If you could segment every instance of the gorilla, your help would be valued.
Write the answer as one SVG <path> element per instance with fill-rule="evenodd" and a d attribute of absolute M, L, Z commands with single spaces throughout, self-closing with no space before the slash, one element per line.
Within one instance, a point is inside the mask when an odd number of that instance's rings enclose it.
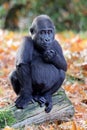
<path fill-rule="evenodd" d="M 17 52 L 16 59 L 15 71 L 14 69 L 10 74 L 9 78 L 15 92 L 18 96 L 17 100 L 15 102 L 16 107 L 20 109 L 22 109 L 26 107 L 29 103 L 34 101 L 38 102 L 41 107 L 44 106 L 45 106 L 45 112 L 50 112 L 52 108 L 52 96 L 61 86 L 65 78 L 65 73 L 67 69 L 67 64 L 63 54 L 62 49 L 60 45 L 55 39 L 55 27 L 52 21 L 49 16 L 45 15 L 39 15 L 34 19 L 30 28 L 30 36 L 25 36 L 23 39 L 23 41 L 20 46 Z"/>

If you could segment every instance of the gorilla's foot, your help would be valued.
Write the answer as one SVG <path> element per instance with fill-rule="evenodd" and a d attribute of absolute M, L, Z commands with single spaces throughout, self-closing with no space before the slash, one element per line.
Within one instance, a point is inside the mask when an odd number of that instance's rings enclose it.
<path fill-rule="evenodd" d="M 33 98 L 35 101 L 39 103 L 40 107 L 41 107 L 45 106 L 46 102 L 47 102 L 45 98 L 44 97 L 39 95 L 35 95 Z"/>
<path fill-rule="evenodd" d="M 46 103 L 46 105 L 45 112 L 48 113 L 51 111 L 53 104 L 52 106 L 52 102 L 48 102 L 50 103 Z"/>
<path fill-rule="evenodd" d="M 46 105 L 45 112 L 48 113 L 51 111 L 53 105 L 52 104 L 52 98 L 51 94 L 47 93 L 46 94 L 45 92 L 44 97 L 46 100 L 45 107 Z"/>
<path fill-rule="evenodd" d="M 15 102 L 15 106 L 20 109 L 24 109 L 27 105 L 28 107 L 28 105 L 30 102 L 34 103 L 33 98 L 32 100 L 32 96 L 20 96 L 20 98 L 19 96 Z"/>
<path fill-rule="evenodd" d="M 47 102 L 45 98 L 43 96 L 39 98 L 39 102 L 40 106 L 41 107 L 45 106 L 46 102 Z"/>

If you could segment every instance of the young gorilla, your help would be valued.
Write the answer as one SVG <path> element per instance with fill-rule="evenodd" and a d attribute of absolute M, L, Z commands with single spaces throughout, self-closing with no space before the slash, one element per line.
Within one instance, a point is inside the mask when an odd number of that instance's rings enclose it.
<path fill-rule="evenodd" d="M 37 17 L 34 20 L 30 29 L 31 35 L 31 37 L 27 36 L 24 38 L 23 42 L 20 47 L 17 53 L 16 62 L 16 68 L 10 75 L 10 80 L 14 90 L 17 95 L 19 95 L 15 103 L 16 103 L 17 108 L 21 108 L 21 109 L 26 107 L 30 101 L 33 101 L 33 99 L 39 103 L 41 107 L 42 106 L 44 105 L 46 106 L 45 110 L 47 113 L 51 111 L 52 107 L 52 94 L 56 92 L 61 86 L 65 78 L 65 72 L 67 69 L 67 64 L 63 55 L 62 50 L 59 44 L 55 39 L 54 37 L 55 35 L 55 28 L 53 23 L 50 18 L 46 15 L 41 15 Z"/>

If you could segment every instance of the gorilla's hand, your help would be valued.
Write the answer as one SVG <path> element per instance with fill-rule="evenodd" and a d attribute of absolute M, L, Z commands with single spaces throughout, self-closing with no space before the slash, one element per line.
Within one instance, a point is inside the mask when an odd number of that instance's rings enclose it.
<path fill-rule="evenodd" d="M 56 54 L 56 52 L 55 51 L 51 49 L 52 50 L 47 50 L 45 51 L 43 56 L 44 60 L 48 61 L 52 59 Z"/>

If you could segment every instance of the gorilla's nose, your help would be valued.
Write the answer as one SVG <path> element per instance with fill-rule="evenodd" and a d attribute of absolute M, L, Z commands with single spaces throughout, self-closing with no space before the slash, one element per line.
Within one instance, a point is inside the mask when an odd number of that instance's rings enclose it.
<path fill-rule="evenodd" d="M 51 40 L 49 39 L 45 39 L 46 42 L 49 42 Z"/>

